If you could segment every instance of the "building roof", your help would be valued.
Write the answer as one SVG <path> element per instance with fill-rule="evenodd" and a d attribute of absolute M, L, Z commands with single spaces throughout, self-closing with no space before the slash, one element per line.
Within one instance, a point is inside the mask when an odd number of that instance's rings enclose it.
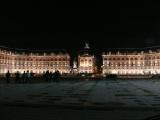
<path fill-rule="evenodd" d="M 127 54 L 138 54 L 142 52 L 144 53 L 155 52 L 160 52 L 160 46 L 151 46 L 151 47 L 137 48 L 116 48 L 112 49 L 114 48 L 109 48 L 105 50 L 106 51 L 102 53 L 105 54 L 106 54 L 110 52 L 113 54 L 120 53 L 124 54 L 122 53 Z"/>
<path fill-rule="evenodd" d="M 82 54 L 78 56 L 82 57 L 92 57 L 94 55 L 86 54 Z"/>
<path fill-rule="evenodd" d="M 68 52 L 64 49 L 40 49 L 42 50 L 38 49 L 33 49 L 35 50 L 31 49 L 25 49 L 15 48 L 11 48 L 4 46 L 0 46 L 0 49 L 10 51 L 14 53 L 23 54 L 23 53 L 28 54 L 32 53 L 35 54 L 43 55 L 44 53 L 47 54 L 68 54 Z"/>

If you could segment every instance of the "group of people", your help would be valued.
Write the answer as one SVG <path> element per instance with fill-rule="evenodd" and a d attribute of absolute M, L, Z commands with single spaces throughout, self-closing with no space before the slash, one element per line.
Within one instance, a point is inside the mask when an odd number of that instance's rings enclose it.
<path fill-rule="evenodd" d="M 61 75 L 59 71 L 57 69 L 54 73 L 47 71 L 43 74 L 43 79 L 48 82 L 51 81 L 55 81 L 56 83 L 59 79 Z"/>
<path fill-rule="evenodd" d="M 31 83 L 31 80 L 33 80 L 34 75 L 32 71 L 31 72 L 27 71 L 27 72 L 24 71 L 22 75 L 18 70 L 15 74 L 15 83 Z"/>
<path fill-rule="evenodd" d="M 15 83 L 30 83 L 31 81 L 32 79 L 33 81 L 33 77 L 34 75 L 32 71 L 31 72 L 27 71 L 27 72 L 24 71 L 22 75 L 18 70 L 15 74 Z M 10 83 L 11 79 L 11 73 L 8 71 L 6 74 L 6 82 L 9 83 Z"/>
<path fill-rule="evenodd" d="M 21 74 L 18 70 L 15 74 L 15 83 L 30 83 L 36 78 L 37 78 L 47 81 L 47 82 L 52 81 L 53 81 L 57 82 L 59 79 L 61 75 L 59 71 L 58 70 L 53 73 L 48 71 L 44 72 L 42 76 L 38 76 L 38 77 L 34 75 L 35 74 L 31 71 L 32 72 L 27 71 L 27 72 L 25 71 Z M 6 74 L 6 83 L 10 83 L 11 79 L 11 73 L 8 71 Z"/>

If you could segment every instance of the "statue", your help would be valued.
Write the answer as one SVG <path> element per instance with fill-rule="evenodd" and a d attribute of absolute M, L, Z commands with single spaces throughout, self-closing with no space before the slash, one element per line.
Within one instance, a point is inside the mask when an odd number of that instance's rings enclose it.
<path fill-rule="evenodd" d="M 72 68 L 73 72 L 73 73 L 77 73 L 78 71 L 77 65 L 77 61 L 75 59 L 73 62 L 73 70 Z"/>
<path fill-rule="evenodd" d="M 85 43 L 85 49 L 90 49 L 89 44 L 87 43 Z"/>
<path fill-rule="evenodd" d="M 77 64 L 75 60 L 73 63 L 73 69 L 76 69 L 77 68 Z"/>

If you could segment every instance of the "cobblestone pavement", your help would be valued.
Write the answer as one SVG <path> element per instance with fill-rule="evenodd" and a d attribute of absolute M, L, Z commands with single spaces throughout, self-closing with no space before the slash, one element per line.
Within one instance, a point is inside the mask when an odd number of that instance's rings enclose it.
<path fill-rule="evenodd" d="M 35 117 L 36 114 L 32 113 L 44 113 L 44 116 L 40 114 L 38 117 L 42 118 L 46 116 L 51 116 L 46 118 L 49 119 L 54 118 L 61 119 L 66 118 L 77 119 L 86 119 L 99 120 L 107 118 L 115 119 L 120 120 L 120 119 L 125 120 L 132 120 L 144 119 L 153 116 L 158 115 L 160 110 L 160 80 L 106 80 L 94 81 L 85 80 L 81 81 L 66 81 L 55 83 L 48 83 L 26 84 L 0 84 L 0 102 L 3 107 L 1 107 L 2 112 L 4 116 L 4 118 L 9 119 L 12 115 L 16 114 L 15 112 L 19 113 L 23 116 L 27 115 Z M 4 113 L 8 113 L 8 112 L 12 114 L 8 116 Z M 25 120 L 30 118 L 24 118 Z M 79 116 L 78 118 L 74 117 Z"/>

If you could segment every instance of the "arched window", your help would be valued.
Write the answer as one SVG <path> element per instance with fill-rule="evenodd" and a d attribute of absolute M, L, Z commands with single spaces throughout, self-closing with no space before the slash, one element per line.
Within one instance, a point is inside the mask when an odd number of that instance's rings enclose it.
<path fill-rule="evenodd" d="M 60 58 L 57 60 L 61 61 L 64 59 Z"/>

